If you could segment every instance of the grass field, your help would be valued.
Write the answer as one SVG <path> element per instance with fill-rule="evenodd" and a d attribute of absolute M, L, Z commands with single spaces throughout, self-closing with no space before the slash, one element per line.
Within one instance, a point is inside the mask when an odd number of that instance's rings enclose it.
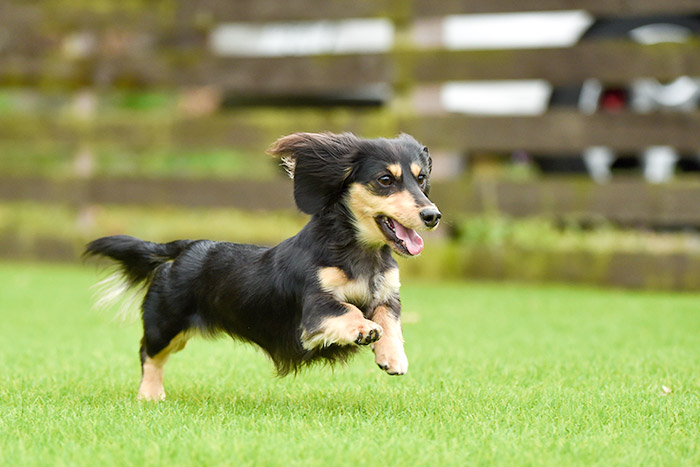
<path fill-rule="evenodd" d="M 364 351 L 347 366 L 331 370 L 320 367 L 286 379 L 274 378 L 271 364 L 254 348 L 226 340 L 195 340 L 169 362 L 166 373 L 167 402 L 159 404 L 137 403 L 139 326 L 110 323 L 111 316 L 90 311 L 90 286 L 97 276 L 90 267 L 0 264 L 0 465 L 468 465 L 700 465 L 700 295 L 611 291 L 561 286 L 455 283 L 446 284 L 406 283 L 401 291 L 407 320 L 404 327 L 410 370 L 405 377 L 390 377 L 377 370 L 370 351 Z"/>

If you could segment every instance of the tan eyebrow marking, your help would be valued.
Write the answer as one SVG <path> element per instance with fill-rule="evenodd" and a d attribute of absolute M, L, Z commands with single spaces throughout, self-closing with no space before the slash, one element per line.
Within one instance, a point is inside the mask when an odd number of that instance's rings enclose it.
<path fill-rule="evenodd" d="M 401 166 L 398 164 L 392 164 L 388 166 L 387 165 L 387 170 L 397 179 L 401 178 L 402 172 Z"/>
<path fill-rule="evenodd" d="M 412 163 L 410 169 L 411 167 L 411 171 L 415 177 L 418 177 L 422 170 L 422 167 L 416 163 Z"/>

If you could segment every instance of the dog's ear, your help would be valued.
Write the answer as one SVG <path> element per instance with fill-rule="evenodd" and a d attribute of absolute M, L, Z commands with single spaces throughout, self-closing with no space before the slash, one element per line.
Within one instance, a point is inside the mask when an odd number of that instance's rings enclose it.
<path fill-rule="evenodd" d="M 316 214 L 328 206 L 339 200 L 346 183 L 352 172 L 353 162 L 357 153 L 359 140 L 356 136 L 350 133 L 339 134 L 325 133 L 297 133 L 280 138 L 269 148 L 268 153 L 281 157 L 282 163 L 290 177 L 294 179 L 294 194 L 296 203 L 300 210 L 308 214 Z"/>

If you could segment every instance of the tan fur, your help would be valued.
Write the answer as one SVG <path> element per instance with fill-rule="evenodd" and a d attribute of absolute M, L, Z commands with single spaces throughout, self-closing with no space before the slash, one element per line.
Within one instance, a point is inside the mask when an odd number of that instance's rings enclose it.
<path fill-rule="evenodd" d="M 388 270 L 387 270 L 381 278 L 378 284 L 378 288 L 375 294 L 375 298 L 378 303 L 385 303 L 391 298 L 399 295 L 400 284 L 399 275 L 399 268 L 393 268 Z"/>
<path fill-rule="evenodd" d="M 163 368 L 165 361 L 154 359 L 147 357 L 143 364 L 142 369 L 143 373 L 141 382 L 137 396 L 138 400 L 155 401 L 160 401 L 165 400 L 165 393 L 163 385 Z"/>
<path fill-rule="evenodd" d="M 399 272 L 398 268 L 393 268 L 386 271 L 383 275 L 374 278 L 366 277 L 360 277 L 351 281 L 340 268 L 334 267 L 319 268 L 318 278 L 321 289 L 333 295 L 338 301 L 345 302 L 366 302 L 383 303 L 389 300 L 393 296 L 398 295 L 400 286 L 399 276 Z M 376 287 L 373 294 L 370 285 L 371 280 L 375 281 Z"/>
<path fill-rule="evenodd" d="M 296 159 L 291 156 L 282 156 L 280 162 L 281 160 L 281 165 L 284 169 L 290 179 L 294 179 L 294 175 L 296 166 Z"/>
<path fill-rule="evenodd" d="M 339 301 L 366 301 L 370 298 L 371 292 L 368 279 L 350 280 L 341 269 L 334 267 L 327 267 L 319 270 L 318 276 L 322 290 L 331 294 Z"/>
<path fill-rule="evenodd" d="M 387 165 L 387 169 L 396 179 L 400 179 L 402 175 L 402 169 L 400 165 L 398 164 L 392 164 L 388 166 Z"/>
<path fill-rule="evenodd" d="M 373 193 L 362 184 L 356 183 L 350 186 L 348 192 L 348 204 L 353 213 L 359 233 L 359 239 L 370 246 L 377 246 L 385 243 L 385 238 L 374 218 L 380 215 L 389 216 L 408 228 L 415 229 L 420 229 L 424 227 L 419 214 L 419 209 L 410 193 L 405 190 L 386 196 L 380 196 Z"/>
<path fill-rule="evenodd" d="M 320 269 L 318 275 L 321 286 L 325 290 L 331 292 L 338 288 L 346 286 L 349 281 L 347 276 L 340 268 L 334 267 L 326 267 Z"/>
<path fill-rule="evenodd" d="M 416 177 L 418 177 L 420 174 L 422 170 L 421 166 L 415 163 L 412 163 L 410 167 L 412 174 Z"/>
<path fill-rule="evenodd" d="M 406 373 L 408 368 L 408 361 L 404 351 L 402 330 L 400 320 L 393 316 L 388 308 L 384 306 L 378 306 L 371 319 L 381 326 L 384 332 L 382 338 L 373 344 L 373 348 L 375 355 L 375 360 L 378 365 L 390 374 L 402 375 Z"/>
<path fill-rule="evenodd" d="M 305 133 L 296 133 L 280 138 L 268 148 L 267 153 L 279 157 L 282 166 L 290 178 L 294 180 L 297 159 L 296 159 L 295 150 L 306 143 L 310 135 Z"/>
<path fill-rule="evenodd" d="M 310 335 L 304 331 L 301 336 L 302 344 L 305 349 L 310 350 L 319 347 L 325 347 L 332 344 L 347 345 L 354 344 L 360 333 L 364 336 L 369 335 L 372 330 L 382 335 L 382 328 L 376 323 L 369 320 L 365 319 L 361 311 L 353 305 L 344 302 L 344 305 L 348 308 L 348 312 L 342 315 L 326 318 L 321 324 L 318 331 Z"/>
<path fill-rule="evenodd" d="M 163 383 L 164 366 L 171 354 L 183 350 L 192 333 L 182 332 L 172 339 L 168 346 L 154 357 L 146 357 L 142 367 L 142 378 L 137 398 L 140 400 L 153 401 L 161 401 L 166 399 Z"/>

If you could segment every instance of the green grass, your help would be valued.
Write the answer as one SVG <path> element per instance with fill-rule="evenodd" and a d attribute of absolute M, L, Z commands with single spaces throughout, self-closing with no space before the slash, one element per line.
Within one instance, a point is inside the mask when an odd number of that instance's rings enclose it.
<path fill-rule="evenodd" d="M 195 340 L 169 362 L 166 373 L 167 402 L 158 405 L 135 401 L 139 375 L 137 354 L 139 327 L 111 323 L 108 315 L 90 311 L 90 286 L 97 276 L 89 267 L 1 264 L 0 273 L 0 465 L 338 465 L 471 465 L 697 465 L 700 461 L 697 432 L 700 425 L 700 295 L 628 292 L 556 286 L 456 283 L 444 284 L 406 283 L 403 288 L 406 348 L 411 367 L 405 377 L 390 377 L 377 370 L 370 351 L 364 351 L 347 366 L 331 370 L 320 367 L 286 379 L 274 378 L 272 367 L 258 350 L 226 340 Z M 673 391 L 664 396 L 662 384 Z"/>

